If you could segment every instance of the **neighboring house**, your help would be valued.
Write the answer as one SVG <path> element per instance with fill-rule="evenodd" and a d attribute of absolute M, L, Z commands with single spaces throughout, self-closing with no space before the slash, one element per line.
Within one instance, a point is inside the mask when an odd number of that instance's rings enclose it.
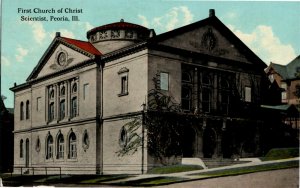
<path fill-rule="evenodd" d="M 147 150 L 147 130 L 136 128 L 134 136 L 144 135 L 141 147 L 131 154 L 120 156 L 117 152 L 130 144 L 131 132 L 125 125 L 137 117 L 142 117 L 144 112 L 142 106 L 147 104 L 149 91 L 155 89 L 167 96 L 171 96 L 181 107 L 181 113 L 195 117 L 195 123 L 186 125 L 183 138 L 182 157 L 230 157 L 240 151 L 246 156 L 253 156 L 259 152 L 260 137 L 258 132 L 262 125 L 258 112 L 262 99 L 262 90 L 261 83 L 266 65 L 215 16 L 214 10 L 210 10 L 210 16 L 203 20 L 156 36 L 154 30 L 123 21 L 97 27 L 87 32 L 87 42 L 63 37 L 58 33 L 24 84 L 16 85 L 10 89 L 15 93 L 14 166 L 15 173 L 19 173 L 21 167 L 29 173 L 35 168 L 37 174 L 48 168 L 48 173 L 57 173 L 59 169 L 53 167 L 61 167 L 62 173 L 86 174 L 91 173 L 143 173 L 159 163 Z"/>
<path fill-rule="evenodd" d="M 288 117 L 284 120 L 286 124 L 290 125 L 294 128 L 299 128 L 300 126 L 299 116 L 300 106 L 300 98 L 296 95 L 297 89 L 297 84 L 300 91 L 300 55 L 296 57 L 296 58 L 286 65 L 282 65 L 276 64 L 271 62 L 265 71 L 270 81 L 270 87 L 274 88 L 270 94 L 271 97 L 277 96 L 277 101 L 274 105 L 282 105 L 283 109 L 287 106 L 295 105 L 298 109 L 298 113 L 293 113 L 293 116 Z"/>
<path fill-rule="evenodd" d="M 0 173 L 9 172 L 11 172 L 13 168 L 13 150 L 14 152 L 13 145 L 13 129 L 14 123 L 13 110 L 9 108 L 9 109 L 5 107 L 2 97 L 0 100 Z"/>

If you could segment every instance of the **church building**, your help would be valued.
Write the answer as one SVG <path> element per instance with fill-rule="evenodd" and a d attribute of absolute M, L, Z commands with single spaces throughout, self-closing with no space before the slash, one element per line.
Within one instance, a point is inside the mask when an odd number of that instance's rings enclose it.
<path fill-rule="evenodd" d="M 215 11 L 210 9 L 209 18 L 157 35 L 154 30 L 122 20 L 118 22 L 97 27 L 87 31 L 87 41 L 83 41 L 64 37 L 57 33 L 55 37 L 25 82 L 10 88 L 14 93 L 14 173 L 49 173 L 78 174 L 145 173 L 151 168 L 160 164 L 148 151 L 147 130 L 140 126 L 134 130 L 124 126 L 135 118 L 144 116 L 148 108 L 148 92 L 154 89 L 173 99 L 180 105 L 181 113 L 197 117 L 197 122 L 186 127 L 183 137 L 182 157 L 209 158 L 229 158 L 237 152 L 242 156 L 255 156 L 259 151 L 258 144 L 260 140 L 257 130 L 261 123 L 258 119 L 255 109 L 262 103 L 261 84 L 264 74 L 265 63 L 256 55 L 215 16 Z M 120 156 L 119 151 L 128 145 L 133 130 L 138 135 L 143 135 L 140 147 L 130 154 Z"/>

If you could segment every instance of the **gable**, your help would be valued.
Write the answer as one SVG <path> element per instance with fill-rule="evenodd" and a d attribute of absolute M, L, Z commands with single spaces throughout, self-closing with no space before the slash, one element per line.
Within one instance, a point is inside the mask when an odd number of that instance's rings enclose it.
<path fill-rule="evenodd" d="M 41 58 L 36 66 L 27 79 L 27 81 L 49 75 L 54 73 L 60 71 L 89 60 L 94 59 L 98 56 L 102 55 L 91 43 L 83 41 L 62 37 L 58 34 Z"/>
<path fill-rule="evenodd" d="M 210 17 L 205 19 L 180 28 L 167 32 L 157 36 L 150 39 L 151 42 L 159 45 L 173 48 L 185 50 L 185 51 L 198 53 L 210 56 L 214 56 L 237 61 L 247 64 L 254 64 L 258 66 L 257 68 L 261 68 L 262 69 L 266 67 L 266 64 L 255 54 L 236 36 L 215 16 Z"/>
<path fill-rule="evenodd" d="M 206 26 L 182 33 L 182 34 L 178 35 L 160 42 L 159 44 L 161 44 L 186 50 L 205 54 L 237 60 L 242 61 L 246 63 L 250 63 L 244 55 L 240 51 L 235 44 L 231 42 L 218 30 L 214 26 L 206 25 Z"/>
<path fill-rule="evenodd" d="M 37 78 L 45 76 L 53 73 L 70 67 L 87 60 L 91 59 L 91 58 L 76 51 L 62 44 L 59 44 L 47 60 L 42 68 L 37 75 Z M 59 63 L 59 58 L 63 59 L 64 58 L 66 60 L 61 60 Z M 61 56 L 64 54 L 64 57 Z"/>

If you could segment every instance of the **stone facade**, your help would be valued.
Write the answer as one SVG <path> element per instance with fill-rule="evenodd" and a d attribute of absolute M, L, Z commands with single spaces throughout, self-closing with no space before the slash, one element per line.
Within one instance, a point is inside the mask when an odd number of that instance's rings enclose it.
<path fill-rule="evenodd" d="M 198 120 L 190 126 L 186 126 L 183 137 L 185 148 L 181 157 L 170 158 L 169 163 L 176 163 L 183 157 L 230 157 L 236 152 L 231 148 L 227 148 L 230 144 L 243 149 L 244 140 L 232 139 L 238 132 L 233 131 L 242 121 L 246 131 L 251 129 L 250 124 L 259 124 L 259 119 L 246 116 L 252 107 L 261 103 L 261 81 L 265 64 L 249 49 L 212 13 L 209 18 L 156 36 L 154 31 L 135 24 L 122 21 L 95 28 L 87 32 L 88 42 L 71 39 L 57 35 L 25 83 L 10 89 L 15 92 L 14 172 L 37 173 L 56 173 L 60 170 L 64 173 L 86 174 L 105 173 L 143 173 L 154 166 L 159 165 L 159 161 L 147 151 L 147 131 L 142 125 L 133 131 L 124 126 L 134 119 L 141 119 L 140 124 L 142 124 L 145 111 L 148 105 L 148 92 L 153 89 L 161 91 L 164 95 L 172 97 L 176 103 L 181 104 L 183 114 L 196 116 Z M 130 132 L 142 141 L 131 154 L 120 155 L 120 151 L 128 145 L 131 138 Z M 251 143 L 259 142 L 255 127 L 248 136 Z M 251 150 L 243 150 L 244 156 L 253 155 L 257 152 L 255 148 Z M 236 113 L 242 105 L 244 113 Z"/>

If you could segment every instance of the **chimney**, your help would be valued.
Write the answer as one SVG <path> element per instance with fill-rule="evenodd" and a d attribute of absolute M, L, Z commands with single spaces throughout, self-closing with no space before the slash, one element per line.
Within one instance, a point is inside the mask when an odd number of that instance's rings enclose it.
<path fill-rule="evenodd" d="M 56 37 L 60 37 L 60 32 L 56 32 Z"/>
<path fill-rule="evenodd" d="M 213 9 L 209 9 L 209 17 L 214 17 L 215 15 L 215 10 Z"/>

